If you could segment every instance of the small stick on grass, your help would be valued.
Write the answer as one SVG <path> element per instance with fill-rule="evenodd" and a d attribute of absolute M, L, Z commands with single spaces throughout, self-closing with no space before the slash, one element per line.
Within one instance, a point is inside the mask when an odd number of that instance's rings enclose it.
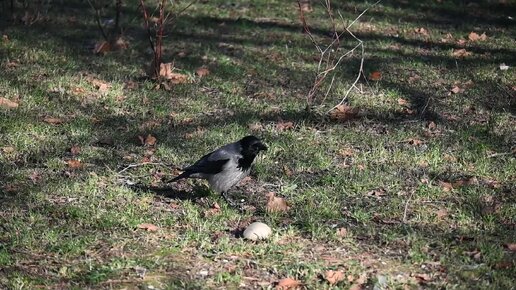
<path fill-rule="evenodd" d="M 410 202 L 414 193 L 414 191 L 411 191 L 411 193 L 408 198 L 405 204 L 403 216 L 402 222 L 406 224 L 407 222 L 407 215 L 409 202 Z"/>

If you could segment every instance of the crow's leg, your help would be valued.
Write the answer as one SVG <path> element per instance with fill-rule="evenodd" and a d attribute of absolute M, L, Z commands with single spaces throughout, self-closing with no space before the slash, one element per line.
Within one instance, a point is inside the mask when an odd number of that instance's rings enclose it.
<path fill-rule="evenodd" d="M 222 196 L 225 201 L 232 207 L 236 207 L 236 205 L 235 201 L 230 198 L 227 194 L 227 191 L 225 191 L 221 193 Z"/>

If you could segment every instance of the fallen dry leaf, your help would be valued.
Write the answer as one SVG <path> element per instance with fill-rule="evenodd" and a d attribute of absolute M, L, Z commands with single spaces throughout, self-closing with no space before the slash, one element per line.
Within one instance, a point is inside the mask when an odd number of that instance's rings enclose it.
<path fill-rule="evenodd" d="M 487 39 L 487 35 L 484 33 L 483 33 L 480 35 L 474 32 L 471 32 L 468 36 L 469 41 L 475 42 L 476 41 L 485 41 Z"/>
<path fill-rule="evenodd" d="M 336 230 L 336 235 L 340 237 L 346 237 L 348 234 L 348 232 L 346 228 L 342 227 Z"/>
<path fill-rule="evenodd" d="M 18 103 L 2 97 L 0 97 L 0 107 L 9 108 L 16 108 L 20 105 Z"/>
<path fill-rule="evenodd" d="M 299 1 L 300 9 L 301 7 L 302 12 L 309 13 L 313 11 L 310 1 L 311 0 L 301 0 L 303 1 Z"/>
<path fill-rule="evenodd" d="M 447 210 L 443 208 L 444 209 L 439 209 L 436 213 L 437 218 L 441 219 L 447 216 L 448 216 L 448 212 Z"/>
<path fill-rule="evenodd" d="M 454 94 L 458 94 L 464 92 L 464 89 L 462 89 L 459 87 L 455 85 L 450 91 L 450 92 Z"/>
<path fill-rule="evenodd" d="M 339 282 L 344 280 L 345 278 L 344 272 L 341 270 L 336 271 L 332 270 L 329 270 L 325 272 L 324 277 L 330 284 L 331 285 L 333 285 Z"/>
<path fill-rule="evenodd" d="M 220 213 L 220 208 L 219 204 L 215 202 L 210 209 L 208 209 L 204 212 L 204 216 L 207 217 L 216 215 Z"/>
<path fill-rule="evenodd" d="M 189 79 L 187 75 L 179 73 L 174 72 L 174 68 L 173 63 L 163 63 L 161 64 L 160 65 L 159 76 L 169 80 L 172 84 L 176 84 L 187 83 Z"/>
<path fill-rule="evenodd" d="M 340 152 L 338 152 L 340 156 L 345 157 L 349 157 L 353 156 L 355 152 L 354 149 L 350 148 L 343 148 L 338 151 Z"/>
<path fill-rule="evenodd" d="M 431 121 L 428 125 L 428 129 L 431 130 L 436 130 L 437 128 L 437 126 L 435 122 L 433 121 Z"/>
<path fill-rule="evenodd" d="M 289 210 L 289 207 L 286 202 L 284 198 L 279 197 L 275 196 L 275 192 L 270 192 L 266 195 L 268 199 L 266 209 L 269 212 L 285 212 Z"/>
<path fill-rule="evenodd" d="M 81 148 L 77 145 L 73 145 L 70 149 L 70 153 L 75 156 L 79 154 L 81 152 Z"/>
<path fill-rule="evenodd" d="M 201 67 L 196 70 L 196 74 L 201 78 L 210 74 L 210 72 L 207 68 L 203 67 Z"/>
<path fill-rule="evenodd" d="M 372 72 L 371 72 L 369 76 L 369 80 L 376 81 L 378 81 L 382 79 L 382 73 L 378 71 L 374 71 Z"/>
<path fill-rule="evenodd" d="M 301 282 L 297 280 L 290 278 L 284 278 L 277 282 L 276 289 L 281 290 L 295 289 L 296 288 L 300 286 L 301 286 Z"/>
<path fill-rule="evenodd" d="M 38 181 L 42 179 L 41 172 L 36 171 L 32 172 L 29 176 L 29 178 L 34 184 L 38 183 Z"/>
<path fill-rule="evenodd" d="M 287 122 L 280 120 L 282 121 L 277 122 L 276 127 L 276 128 L 278 131 L 282 131 L 295 128 L 294 127 L 294 123 L 290 121 L 287 121 Z"/>
<path fill-rule="evenodd" d="M 459 57 L 464 57 L 469 56 L 473 53 L 466 51 L 466 49 L 455 49 L 454 51 L 453 49 L 452 56 Z"/>
<path fill-rule="evenodd" d="M 516 252 L 516 243 L 508 243 L 504 245 L 506 246 L 508 250 L 515 252 Z"/>
<path fill-rule="evenodd" d="M 367 283 L 368 279 L 367 273 L 365 272 L 363 273 L 362 273 L 352 286 L 348 289 L 351 290 L 359 290 L 363 289 L 363 285 Z M 349 281 L 349 278 L 348 279 Z"/>
<path fill-rule="evenodd" d="M 291 177 L 293 174 L 293 172 L 288 166 L 284 165 L 283 168 L 283 170 L 285 174 L 287 177 Z"/>
<path fill-rule="evenodd" d="M 127 40 L 121 36 L 120 36 L 113 42 L 112 49 L 116 51 L 119 50 L 123 50 L 128 48 L 129 44 Z"/>
<path fill-rule="evenodd" d="M 93 52 L 96 54 L 105 54 L 111 50 L 111 46 L 107 41 L 103 40 L 103 41 L 96 42 L 94 47 Z"/>
<path fill-rule="evenodd" d="M 415 138 L 410 138 L 404 141 L 405 142 L 406 142 L 411 145 L 418 146 L 424 143 L 422 140 Z"/>
<path fill-rule="evenodd" d="M 424 36 L 428 36 L 429 35 L 428 30 L 422 27 L 421 28 L 417 28 L 413 30 L 418 34 L 420 34 Z"/>
<path fill-rule="evenodd" d="M 154 146 L 156 144 L 157 140 L 158 139 L 150 134 L 149 134 L 145 137 L 139 135 L 138 138 L 140 141 L 142 145 L 147 146 Z"/>
<path fill-rule="evenodd" d="M 261 131 L 263 129 L 263 125 L 261 123 L 257 122 L 255 123 L 249 124 L 248 127 L 251 131 Z"/>
<path fill-rule="evenodd" d="M 343 104 L 336 106 L 335 109 L 330 112 L 330 119 L 337 121 L 343 122 L 346 121 L 353 119 L 357 117 L 359 111 L 357 108 L 353 108 L 350 106 Z"/>
<path fill-rule="evenodd" d="M 42 120 L 45 122 L 49 124 L 55 125 L 62 124 L 64 121 L 62 119 L 53 117 L 46 117 Z"/>
<path fill-rule="evenodd" d="M 81 87 L 73 87 L 72 90 L 72 94 L 76 96 L 81 96 L 85 93 L 85 89 Z"/>
<path fill-rule="evenodd" d="M 72 159 L 73 160 L 69 160 L 66 162 L 69 168 L 73 169 L 77 169 L 82 167 L 83 165 L 80 160 Z"/>
<path fill-rule="evenodd" d="M 152 224 L 148 223 L 141 223 L 143 224 L 139 224 L 138 227 L 139 229 L 143 229 L 147 231 L 151 231 L 153 232 L 158 230 L 160 228 Z"/>
<path fill-rule="evenodd" d="M 439 186 L 442 187 L 443 191 L 447 192 L 451 192 L 449 191 L 453 190 L 453 186 L 452 183 L 443 181 L 439 181 Z"/>
<path fill-rule="evenodd" d="M 510 261 L 503 261 L 496 263 L 495 266 L 496 269 L 511 269 L 513 267 L 513 263 Z"/>
<path fill-rule="evenodd" d="M 397 101 L 398 104 L 402 106 L 406 106 L 410 103 L 405 99 L 401 98 L 398 98 Z"/>
<path fill-rule="evenodd" d="M 8 146 L 0 148 L 1 151 L 5 153 L 11 153 L 15 151 L 15 148 L 11 146 Z"/>
<path fill-rule="evenodd" d="M 425 283 L 432 280 L 431 279 L 431 278 L 429 274 L 424 274 L 424 273 L 422 274 L 415 274 L 414 276 L 420 284 L 421 283 Z"/>
<path fill-rule="evenodd" d="M 367 196 L 373 196 L 379 198 L 386 195 L 386 190 L 383 188 L 376 188 L 378 189 L 374 189 L 366 193 Z"/>

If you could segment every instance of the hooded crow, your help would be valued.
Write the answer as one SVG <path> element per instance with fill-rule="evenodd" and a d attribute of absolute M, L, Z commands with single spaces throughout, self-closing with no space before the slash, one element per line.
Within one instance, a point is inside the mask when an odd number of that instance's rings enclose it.
<path fill-rule="evenodd" d="M 222 195 L 227 202 L 231 204 L 226 195 L 228 190 L 239 182 L 249 174 L 252 163 L 260 151 L 265 151 L 269 148 L 256 137 L 251 135 L 245 137 L 238 141 L 221 147 L 205 155 L 192 165 L 183 169 L 183 173 L 167 182 L 171 183 L 184 178 L 196 178 L 208 180 L 211 188 Z"/>

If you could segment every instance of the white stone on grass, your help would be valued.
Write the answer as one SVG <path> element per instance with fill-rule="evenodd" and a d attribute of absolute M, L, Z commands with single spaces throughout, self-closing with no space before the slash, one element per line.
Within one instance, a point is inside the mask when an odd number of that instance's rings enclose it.
<path fill-rule="evenodd" d="M 244 238 L 254 241 L 260 240 L 262 239 L 266 239 L 270 236 L 272 232 L 271 228 L 267 225 L 261 222 L 254 222 L 247 227 L 243 233 Z"/>

